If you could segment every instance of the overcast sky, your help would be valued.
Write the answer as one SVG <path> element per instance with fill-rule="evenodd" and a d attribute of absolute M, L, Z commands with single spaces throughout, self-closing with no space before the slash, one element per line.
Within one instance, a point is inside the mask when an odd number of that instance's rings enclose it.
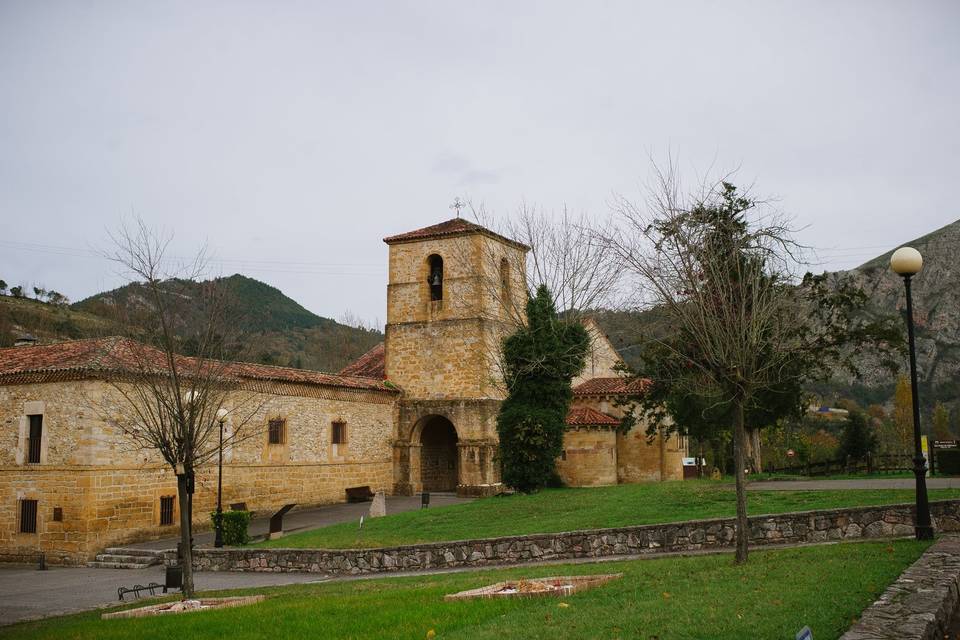
<path fill-rule="evenodd" d="M 240 272 L 275 285 L 314 312 L 336 319 L 347 310 L 368 321 L 385 319 L 386 249 L 382 237 L 448 219 L 453 197 L 468 198 L 504 216 L 524 201 L 552 210 L 565 206 L 603 218 L 614 193 L 638 197 L 649 176 L 649 159 L 674 154 L 687 174 L 738 168 L 737 181 L 779 198 L 779 206 L 805 228 L 799 239 L 819 249 L 821 268 L 847 268 L 960 217 L 956 201 L 960 146 L 960 2 L 522 2 L 49 2 L 0 0 L 0 277 L 11 283 L 40 283 L 78 299 L 122 283 L 112 266 L 91 253 L 106 245 L 106 233 L 133 212 L 176 235 L 174 255 L 188 255 L 207 240 L 216 258 L 214 275 Z"/>

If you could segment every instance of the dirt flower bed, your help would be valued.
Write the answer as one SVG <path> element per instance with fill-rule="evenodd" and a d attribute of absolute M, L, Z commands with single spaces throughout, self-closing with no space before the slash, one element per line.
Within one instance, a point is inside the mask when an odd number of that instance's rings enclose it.
<path fill-rule="evenodd" d="M 101 619 L 131 618 L 183 613 L 195 611 L 243 606 L 263 601 L 266 597 L 262 595 L 255 595 L 251 596 L 214 598 L 204 598 L 169 602 L 109 613 L 101 614 Z"/>
<path fill-rule="evenodd" d="M 622 577 L 623 573 L 581 576 L 564 576 L 528 579 L 522 578 L 515 581 L 506 581 L 479 588 L 446 595 L 444 599 L 448 601 L 481 598 L 520 597 L 565 596 L 601 585 L 605 583 Z"/>

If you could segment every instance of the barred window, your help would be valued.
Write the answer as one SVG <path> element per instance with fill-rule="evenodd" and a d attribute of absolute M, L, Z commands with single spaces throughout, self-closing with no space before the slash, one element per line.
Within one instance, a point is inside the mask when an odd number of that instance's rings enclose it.
<path fill-rule="evenodd" d="M 285 427 L 286 423 L 285 419 L 281 418 L 270 419 L 268 426 L 268 443 L 272 445 L 277 445 L 285 443 L 286 439 Z"/>
<path fill-rule="evenodd" d="M 172 525 L 174 521 L 174 500 L 175 496 L 162 496 L 160 499 L 160 525 L 165 526 Z"/>
<path fill-rule="evenodd" d="M 346 443 L 346 422 L 332 422 L 331 439 L 332 444 L 342 445 Z"/>
<path fill-rule="evenodd" d="M 19 529 L 20 533 L 37 533 L 37 513 L 38 501 L 35 499 L 20 499 L 20 524 Z"/>

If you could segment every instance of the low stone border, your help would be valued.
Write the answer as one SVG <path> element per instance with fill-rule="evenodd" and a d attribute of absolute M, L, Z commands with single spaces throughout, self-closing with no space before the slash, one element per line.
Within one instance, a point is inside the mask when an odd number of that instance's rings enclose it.
<path fill-rule="evenodd" d="M 179 605 L 179 601 L 161 603 L 142 607 L 101 614 L 101 619 L 135 618 L 162 615 L 173 615 L 203 611 L 208 611 L 243 606 L 258 603 L 265 599 L 264 595 L 210 598 L 200 598 L 195 600 L 201 607 L 195 608 L 171 609 Z"/>
<path fill-rule="evenodd" d="M 933 640 L 943 638 L 960 600 L 960 538 L 951 536 L 943 539 L 933 545 L 884 592 L 879 599 L 864 611 L 859 622 L 842 636 L 840 640 Z"/>
<path fill-rule="evenodd" d="M 558 576 L 504 581 L 483 587 L 445 595 L 443 600 L 448 601 L 479 599 L 553 597 L 562 597 L 593 588 L 623 577 L 622 573 L 614 574 L 599 574 L 575 576 Z"/>
<path fill-rule="evenodd" d="M 530 562 L 731 548 L 734 540 L 735 519 L 727 518 L 617 528 L 505 537 L 367 549 L 295 549 L 261 548 L 197 549 L 194 554 L 196 569 L 212 571 L 304 572 L 344 575 L 491 566 Z M 754 546 L 815 543 L 831 540 L 909 536 L 913 534 L 914 506 L 902 504 L 790 513 L 750 518 L 750 544 Z M 960 500 L 932 501 L 931 508 L 935 529 L 941 531 L 960 531 Z M 164 560 L 169 566 L 176 563 L 176 553 L 168 553 Z"/>

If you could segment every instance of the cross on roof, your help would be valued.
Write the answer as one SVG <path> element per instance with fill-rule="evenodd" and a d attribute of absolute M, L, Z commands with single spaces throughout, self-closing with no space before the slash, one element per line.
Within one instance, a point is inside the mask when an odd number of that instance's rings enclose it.
<path fill-rule="evenodd" d="M 460 209 L 464 207 L 465 205 L 457 196 L 454 201 L 449 208 L 456 211 L 456 217 L 459 218 L 460 216 Z"/>

